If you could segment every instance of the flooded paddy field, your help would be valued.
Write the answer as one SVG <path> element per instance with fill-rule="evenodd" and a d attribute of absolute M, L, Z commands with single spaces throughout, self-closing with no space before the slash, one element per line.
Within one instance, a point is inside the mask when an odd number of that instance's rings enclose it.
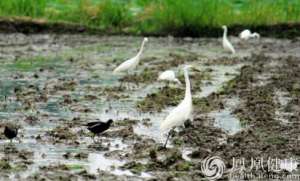
<path fill-rule="evenodd" d="M 135 55 L 139 47 L 143 37 L 112 36 L 35 34 L 31 35 L 19 34 L 0 34 L 0 119 L 1 133 L 7 123 L 20 127 L 18 137 L 11 144 L 2 133 L 0 139 L 0 180 L 49 180 L 99 180 L 200 180 L 206 178 L 201 171 L 201 160 L 211 156 L 218 156 L 223 159 L 227 169 L 233 167 L 232 158 L 270 158 L 300 158 L 299 136 L 300 102 L 300 39 L 279 39 L 263 38 L 246 42 L 230 37 L 237 51 L 236 55 L 226 54 L 221 45 L 221 39 L 205 38 L 198 39 L 166 37 L 158 38 L 150 37 L 139 65 L 135 71 L 118 75 L 112 75 L 113 69 L 123 61 Z M 160 133 L 159 126 L 170 110 L 182 100 L 185 88 L 182 67 L 186 64 L 194 65 L 190 72 L 194 111 L 194 120 L 175 130 L 166 149 L 161 148 L 167 136 Z M 94 140 L 84 124 L 98 119 L 105 122 L 111 118 L 114 122 L 110 129 Z M 159 73 L 168 69 L 174 70 L 183 84 L 168 84 L 156 81 Z M 293 170 L 281 169 L 277 174 L 284 175 Z M 225 171 L 223 178 L 229 178 L 229 174 Z"/>

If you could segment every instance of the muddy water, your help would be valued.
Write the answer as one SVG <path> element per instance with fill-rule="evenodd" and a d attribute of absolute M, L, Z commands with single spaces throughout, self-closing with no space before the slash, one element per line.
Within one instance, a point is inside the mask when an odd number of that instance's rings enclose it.
<path fill-rule="evenodd" d="M 148 94 L 159 92 L 166 84 L 155 82 L 156 78 L 150 81 L 130 82 L 121 83 L 119 79 L 125 75 L 112 75 L 112 71 L 119 63 L 135 54 L 140 46 L 141 37 L 104 37 L 77 35 L 35 35 L 11 34 L 9 35 L 0 35 L 1 52 L 0 56 L 1 64 L 0 68 L 1 98 L 0 112 L 1 124 L 12 123 L 21 127 L 19 134 L 20 141 L 16 140 L 11 145 L 2 135 L 0 142 L 3 149 L 0 154 L 5 163 L 10 165 L 6 172 L 1 172 L 0 177 L 14 179 L 28 179 L 37 180 L 41 178 L 56 179 L 60 177 L 71 179 L 95 179 L 100 176 L 109 179 L 120 179 L 141 180 L 169 176 L 181 169 L 182 165 L 194 165 L 195 161 L 191 156 L 198 148 L 181 142 L 180 136 L 176 137 L 183 128 L 178 128 L 166 152 L 156 158 L 159 159 L 168 159 L 168 155 L 175 155 L 177 148 L 183 160 L 176 167 L 164 170 L 154 167 L 146 166 L 149 161 L 148 149 L 159 149 L 167 136 L 159 132 L 159 124 L 175 105 L 167 106 L 160 112 L 141 112 L 136 106 L 137 102 L 144 99 Z M 241 67 L 252 63 L 250 57 L 259 50 L 274 56 L 268 47 L 272 46 L 273 39 L 264 39 L 242 44 L 237 39 L 231 38 L 238 48 L 238 55 L 230 55 L 222 50 L 219 39 L 200 39 L 150 38 L 138 70 L 131 73 L 137 76 L 143 76 L 143 70 L 148 68 L 157 75 L 163 69 L 174 69 L 178 75 L 182 75 L 181 68 L 183 64 L 191 64 L 201 72 L 206 72 L 209 76 L 193 87 L 194 98 L 208 98 L 211 94 L 220 92 L 229 81 L 239 76 Z M 233 111 L 239 107 L 242 101 L 237 96 L 225 97 L 222 100 L 224 108 L 214 107 L 207 113 L 197 113 L 196 117 L 210 117 L 200 125 L 208 125 L 210 129 L 221 129 L 224 133 L 223 137 L 232 136 L 244 129 L 238 117 Z M 94 143 L 90 134 L 82 124 L 96 119 L 104 121 L 111 119 L 115 121 L 114 125 Z M 262 86 L 268 83 L 269 77 L 262 74 L 256 79 L 260 82 L 252 85 Z M 283 107 L 287 104 L 286 100 L 280 92 L 278 96 Z M 295 51 L 296 47 L 293 43 L 294 49 L 284 51 L 284 56 Z M 273 41 L 279 43 L 290 44 L 289 40 Z M 184 89 L 184 86 L 170 85 L 176 88 Z M 171 62 L 168 67 L 164 67 L 165 62 Z M 279 49 L 280 45 L 275 43 L 274 47 Z M 198 82 L 195 76 L 191 81 Z M 148 145 L 143 151 L 139 149 Z M 21 163 L 26 165 L 19 169 Z M 277 117 L 282 118 L 280 111 Z M 277 110 L 282 111 L 282 107 Z"/>

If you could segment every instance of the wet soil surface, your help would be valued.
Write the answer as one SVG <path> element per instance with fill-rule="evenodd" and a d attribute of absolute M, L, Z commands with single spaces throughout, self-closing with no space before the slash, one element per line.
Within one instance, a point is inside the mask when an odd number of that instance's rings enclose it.
<path fill-rule="evenodd" d="M 232 158 L 245 158 L 249 161 L 253 158 L 299 158 L 300 79 L 299 54 L 300 41 L 296 38 L 292 40 L 264 38 L 241 43 L 237 38 L 230 37 L 238 52 L 234 56 L 223 51 L 220 39 L 164 38 L 150 38 L 137 70 L 119 75 L 113 75 L 112 70 L 123 61 L 135 55 L 143 37 L 131 37 L 115 36 L 103 37 L 92 35 L 69 35 L 37 34 L 27 35 L 19 34 L 0 34 L 0 70 L 2 75 L 0 79 L 0 120 L 1 132 L 8 123 L 19 127 L 18 138 L 11 143 L 1 133 L 0 138 L 1 150 L 0 175 L 1 179 L 22 180 L 95 180 L 101 178 L 108 180 L 197 180 L 206 178 L 201 169 L 203 159 L 213 156 L 219 156 L 224 161 L 226 168 L 232 168 Z M 167 136 L 159 132 L 159 126 L 170 110 L 180 102 L 184 95 L 184 85 L 156 81 L 159 73 L 168 69 L 174 70 L 180 81 L 184 82 L 182 68 L 183 64 L 191 64 L 194 68 L 190 70 L 194 110 L 194 121 L 176 129 L 171 135 L 171 140 L 166 149 L 161 148 Z M 97 119 L 104 121 L 114 119 L 113 127 L 94 140 L 83 124 Z M 227 179 L 231 176 L 226 171 L 222 178 Z M 277 173 L 281 175 L 287 174 L 284 169 Z"/>

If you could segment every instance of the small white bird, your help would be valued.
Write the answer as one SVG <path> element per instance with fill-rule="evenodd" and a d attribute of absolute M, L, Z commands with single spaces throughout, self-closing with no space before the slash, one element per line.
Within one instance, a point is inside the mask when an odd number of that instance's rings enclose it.
<path fill-rule="evenodd" d="M 185 96 L 184 98 L 178 106 L 172 110 L 166 118 L 160 125 L 160 129 L 162 133 L 169 131 L 164 147 L 166 147 L 170 134 L 170 129 L 172 129 L 183 124 L 186 120 L 190 119 L 192 122 L 193 118 L 193 114 L 192 116 L 193 109 L 192 102 L 191 87 L 188 72 L 188 68 L 192 67 L 189 65 L 187 65 L 183 67 L 184 73 L 186 87 L 185 92 Z"/>
<path fill-rule="evenodd" d="M 176 78 L 175 73 L 175 72 L 171 70 L 167 70 L 163 72 L 159 75 L 158 80 L 161 81 L 176 82 L 179 84 L 181 84 L 181 82 Z"/>
<path fill-rule="evenodd" d="M 224 24 L 222 27 L 224 29 L 223 40 L 223 48 L 227 51 L 229 51 L 233 54 L 235 54 L 235 50 L 233 46 L 229 41 L 227 38 L 227 28 Z"/>
<path fill-rule="evenodd" d="M 113 72 L 115 75 L 115 73 L 127 71 L 135 69 L 135 68 L 139 63 L 141 55 L 143 51 L 145 42 L 149 41 L 147 40 L 149 39 L 145 37 L 143 41 L 140 49 L 136 56 L 132 58 L 127 60 L 121 64 L 116 68 L 115 68 Z"/>
<path fill-rule="evenodd" d="M 251 38 L 258 38 L 259 40 L 260 36 L 258 33 L 255 33 L 257 32 L 251 33 L 251 31 L 247 29 L 243 31 L 239 34 L 240 39 L 245 40 L 247 40 Z"/>

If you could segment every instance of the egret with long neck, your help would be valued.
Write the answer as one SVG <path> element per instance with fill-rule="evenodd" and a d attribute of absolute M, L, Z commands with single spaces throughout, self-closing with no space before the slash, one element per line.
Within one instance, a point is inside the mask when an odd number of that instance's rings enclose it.
<path fill-rule="evenodd" d="M 227 37 L 227 28 L 224 24 L 222 27 L 224 31 L 223 36 L 223 48 L 227 51 L 232 52 L 230 53 L 235 54 L 235 50 L 233 46 L 229 41 Z"/>
<path fill-rule="evenodd" d="M 123 72 L 135 69 L 138 64 L 139 64 L 140 58 L 144 49 L 144 46 L 145 44 L 148 40 L 148 38 L 144 38 L 144 39 L 142 43 L 139 51 L 136 56 L 132 58 L 125 61 L 116 68 L 114 69 L 113 73 Z"/>
<path fill-rule="evenodd" d="M 185 91 L 185 96 L 184 98 L 178 106 L 172 110 L 163 122 L 161 123 L 160 128 L 161 132 L 163 133 L 167 131 L 169 131 L 164 147 L 166 147 L 170 134 L 170 130 L 176 128 L 174 127 L 179 126 L 189 119 L 192 121 L 193 119 L 192 113 L 193 111 L 192 101 L 191 86 L 188 73 L 189 65 L 187 65 L 183 68 L 184 72 L 185 82 L 186 86 Z"/>

